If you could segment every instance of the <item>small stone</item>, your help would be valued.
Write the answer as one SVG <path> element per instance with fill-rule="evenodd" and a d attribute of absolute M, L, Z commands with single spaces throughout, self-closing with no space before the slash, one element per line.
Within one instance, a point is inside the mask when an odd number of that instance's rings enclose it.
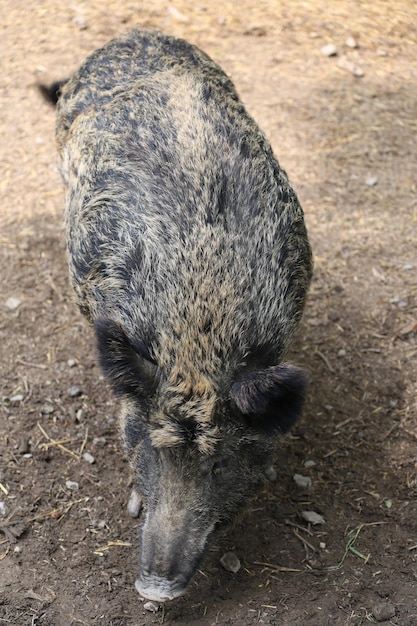
<path fill-rule="evenodd" d="M 13 297 L 11 297 L 6 300 L 5 305 L 9 310 L 13 311 L 17 309 L 20 305 L 21 304 L 21 300 L 17 298 Z"/>
<path fill-rule="evenodd" d="M 338 357 L 340 357 L 341 358 L 346 356 L 346 350 L 342 349 L 341 348 L 338 352 Z"/>
<path fill-rule="evenodd" d="M 24 398 L 24 395 L 22 394 L 16 394 L 11 397 L 10 398 L 10 402 L 13 403 L 13 404 L 22 402 Z"/>
<path fill-rule="evenodd" d="M 301 517 L 306 521 L 314 525 L 320 524 L 324 524 L 325 523 L 325 519 L 319 514 L 313 511 L 302 511 L 301 513 Z"/>
<path fill-rule="evenodd" d="M 76 360 L 74 359 L 68 359 L 67 363 L 68 367 L 72 368 L 76 366 L 77 364 Z"/>
<path fill-rule="evenodd" d="M 67 489 L 72 490 L 70 491 L 75 491 L 79 490 L 79 483 L 75 481 L 67 480 L 65 484 Z"/>
<path fill-rule="evenodd" d="M 83 455 L 83 459 L 88 463 L 90 464 L 94 464 L 95 462 L 95 458 L 89 452 L 85 452 Z"/>
<path fill-rule="evenodd" d="M 236 554 L 232 552 L 227 552 L 220 558 L 220 563 L 225 570 L 233 573 L 237 573 L 240 569 L 241 565 L 240 561 Z"/>
<path fill-rule="evenodd" d="M 67 395 L 71 397 L 79 397 L 81 396 L 83 392 L 80 386 L 78 385 L 74 385 L 67 390 Z"/>
<path fill-rule="evenodd" d="M 14 551 L 16 554 L 20 554 L 22 551 L 22 547 L 19 545 L 18 545 L 14 547 Z"/>
<path fill-rule="evenodd" d="M 80 15 L 73 18 L 73 22 L 81 31 L 83 30 L 87 30 L 88 28 L 88 21 L 84 17 Z"/>
<path fill-rule="evenodd" d="M 104 437 L 94 437 L 93 440 L 93 445 L 105 445 L 106 443 L 106 438 Z"/>
<path fill-rule="evenodd" d="M 376 50 L 376 54 L 379 56 L 387 56 L 387 52 L 383 49 L 379 48 Z"/>
<path fill-rule="evenodd" d="M 0 501 L 0 516 L 5 517 L 8 515 L 8 507 L 7 507 L 5 502 L 4 501 Z"/>
<path fill-rule="evenodd" d="M 328 57 L 335 56 L 338 54 L 337 47 L 333 44 L 330 43 L 325 45 L 321 48 L 321 54 L 324 56 Z"/>
<path fill-rule="evenodd" d="M 316 464 L 317 463 L 312 460 L 306 460 L 304 463 L 304 467 L 307 469 L 314 467 Z"/>
<path fill-rule="evenodd" d="M 44 415 L 52 414 L 53 413 L 55 409 L 53 405 L 49 404 L 46 404 L 42 406 L 41 410 L 41 414 Z"/>
<path fill-rule="evenodd" d="M 266 470 L 265 474 L 268 480 L 272 482 L 275 482 L 277 479 L 277 473 L 274 467 L 272 466 L 271 466 Z"/>
<path fill-rule="evenodd" d="M 84 412 L 81 408 L 76 411 L 75 421 L 78 423 L 81 423 L 83 420 L 84 416 Z"/>
<path fill-rule="evenodd" d="M 299 488 L 307 489 L 311 487 L 312 483 L 311 477 L 307 477 L 300 474 L 294 474 L 293 478 Z"/>
<path fill-rule="evenodd" d="M 368 186 L 372 187 L 376 185 L 378 181 L 378 178 L 375 176 L 370 176 L 365 179 L 365 184 Z"/>
<path fill-rule="evenodd" d="M 354 37 L 351 36 L 346 39 L 345 44 L 348 47 L 354 49 L 354 48 L 358 48 L 358 44 Z"/>
<path fill-rule="evenodd" d="M 189 17 L 179 11 L 179 10 L 172 6 L 169 6 L 167 9 L 168 14 L 178 21 L 184 23 L 186 23 L 190 21 Z"/>
<path fill-rule="evenodd" d="M 151 601 L 148 601 L 144 603 L 143 608 L 147 611 L 155 613 L 159 611 L 159 604 L 157 604 Z"/>
<path fill-rule="evenodd" d="M 372 610 L 372 614 L 374 618 L 375 618 L 377 622 L 382 622 L 390 619 L 394 617 L 396 612 L 395 606 L 388 602 L 382 602 L 375 605 Z"/>
<path fill-rule="evenodd" d="M 320 549 L 324 550 L 326 547 L 326 543 L 324 542 L 320 542 L 319 545 Z"/>

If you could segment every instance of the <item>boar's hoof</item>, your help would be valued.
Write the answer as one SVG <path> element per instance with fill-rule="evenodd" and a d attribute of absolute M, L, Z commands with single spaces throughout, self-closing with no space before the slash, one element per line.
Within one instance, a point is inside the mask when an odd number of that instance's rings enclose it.
<path fill-rule="evenodd" d="M 142 498 L 135 489 L 132 489 L 129 499 L 127 507 L 129 515 L 133 518 L 138 518 L 142 507 Z"/>
<path fill-rule="evenodd" d="M 148 577 L 141 577 L 136 580 L 135 587 L 139 594 L 146 599 L 156 602 L 165 602 L 171 600 L 184 594 L 186 589 L 186 584 L 182 584 L 182 582 L 177 580 L 171 581 L 161 577 L 151 575 Z"/>

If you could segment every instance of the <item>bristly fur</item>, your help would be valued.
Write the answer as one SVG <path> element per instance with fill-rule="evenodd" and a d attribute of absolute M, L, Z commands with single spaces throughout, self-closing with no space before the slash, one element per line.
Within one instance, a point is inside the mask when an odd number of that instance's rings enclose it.
<path fill-rule="evenodd" d="M 181 595 L 199 565 L 210 535 L 218 523 L 232 518 L 258 489 L 272 460 L 278 436 L 289 428 L 301 412 L 306 380 L 300 369 L 281 363 L 300 320 L 312 271 L 312 258 L 302 211 L 296 195 L 262 131 L 246 111 L 230 79 L 207 55 L 187 42 L 155 32 L 135 30 L 95 51 L 69 80 L 43 93 L 57 104 L 57 138 L 62 176 L 67 189 L 65 218 L 70 276 L 80 309 L 94 325 L 101 367 L 121 401 L 121 425 L 123 438 L 134 473 L 135 489 L 146 501 L 144 524 L 141 531 L 141 564 L 136 587 L 143 596 L 160 602 Z"/>

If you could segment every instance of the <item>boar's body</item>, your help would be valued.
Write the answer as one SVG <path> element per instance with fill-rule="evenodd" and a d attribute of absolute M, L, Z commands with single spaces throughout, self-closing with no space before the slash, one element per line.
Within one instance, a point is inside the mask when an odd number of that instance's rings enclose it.
<path fill-rule="evenodd" d="M 311 254 L 300 205 L 267 140 L 243 106 L 229 78 L 204 53 L 184 41 L 148 31 L 134 31 L 92 54 L 63 88 L 58 104 L 57 136 L 62 176 L 67 188 L 66 221 L 70 275 L 81 311 L 94 323 L 101 364 L 121 402 L 122 431 L 136 481 L 135 489 L 144 496 L 145 518 L 141 534 L 141 557 L 137 588 L 144 597 L 162 601 L 182 594 L 197 568 L 209 536 L 216 524 L 233 516 L 257 488 L 270 461 L 279 433 L 286 431 L 301 410 L 305 379 L 300 369 L 281 363 L 300 318 L 311 274 Z"/>

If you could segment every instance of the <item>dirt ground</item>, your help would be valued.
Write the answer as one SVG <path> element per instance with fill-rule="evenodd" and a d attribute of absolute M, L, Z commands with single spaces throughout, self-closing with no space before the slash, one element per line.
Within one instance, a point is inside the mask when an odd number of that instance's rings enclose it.
<path fill-rule="evenodd" d="M 416 5 L 414 1 L 294 0 L 164 2 L 80 0 L 65 7 L 60 0 L 2 0 L 0 115 L 0 351 L 0 624 L 19 626 L 139 626 L 152 624 L 342 626 L 379 622 L 404 626 L 417 625 L 417 251 L 417 126 Z M 311 382 L 304 417 L 280 447 L 276 468 L 279 477 L 251 505 L 244 519 L 216 538 L 187 595 L 150 614 L 134 589 L 138 557 L 136 545 L 140 521 L 128 518 L 129 473 L 117 430 L 117 409 L 95 363 L 93 334 L 73 303 L 67 275 L 62 225 L 63 192 L 56 165 L 53 110 L 40 99 L 35 83 L 66 77 L 90 51 L 133 26 L 155 27 L 191 40 L 213 56 L 233 79 L 247 107 L 269 137 L 303 204 L 315 255 L 315 276 L 302 326 L 291 358 L 309 370 Z M 243 564 L 237 575 L 223 570 L 218 560 L 227 549 L 235 551 Z M 303 520 L 303 510 L 321 514 L 323 523 L 314 525 Z M 337 56 L 325 56 L 321 50 L 326 43 L 337 46 Z M 294 474 L 311 478 L 311 486 L 298 487 Z"/>

